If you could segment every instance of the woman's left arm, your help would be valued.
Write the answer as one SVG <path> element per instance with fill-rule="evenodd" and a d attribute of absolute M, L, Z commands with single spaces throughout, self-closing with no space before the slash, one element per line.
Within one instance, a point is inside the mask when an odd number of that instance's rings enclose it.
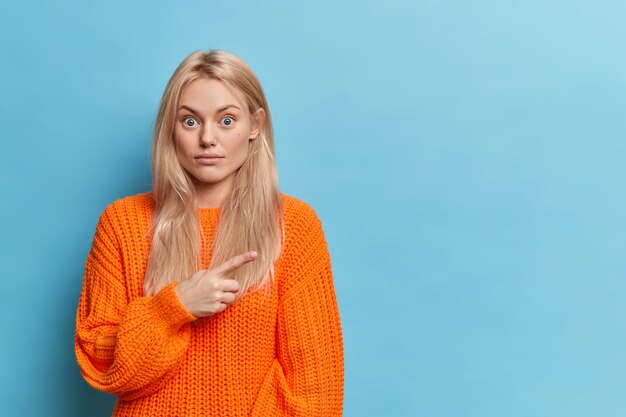
<path fill-rule="evenodd" d="M 298 272 L 297 282 L 282 296 L 279 305 L 277 328 L 277 357 L 265 378 L 251 413 L 251 417 L 286 416 L 302 417 L 307 416 L 341 416 L 343 407 L 344 375 L 343 337 L 332 274 L 330 257 L 319 219 L 314 214 L 308 228 L 301 253 L 302 263 L 292 269 Z"/>

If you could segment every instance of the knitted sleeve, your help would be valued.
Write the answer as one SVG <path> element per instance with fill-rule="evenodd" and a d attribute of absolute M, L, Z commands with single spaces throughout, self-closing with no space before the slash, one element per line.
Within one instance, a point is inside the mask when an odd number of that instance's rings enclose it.
<path fill-rule="evenodd" d="M 176 282 L 167 285 L 157 295 L 136 298 L 129 302 L 125 284 L 125 270 L 117 225 L 128 223 L 115 221 L 115 209 L 111 205 L 104 210 L 97 224 L 93 242 L 85 264 L 84 278 L 77 311 L 74 350 L 81 373 L 90 386 L 98 390 L 113 394 L 124 400 L 131 400 L 145 396 L 157 391 L 174 372 L 189 344 L 191 330 L 188 323 L 196 319 L 180 302 L 175 292 Z"/>
<path fill-rule="evenodd" d="M 251 417 L 286 416 L 300 417 L 311 416 L 342 416 L 344 375 L 342 330 L 332 276 L 330 256 L 319 219 L 314 214 L 303 234 L 303 239 L 294 256 L 296 260 L 289 269 L 294 276 L 289 278 L 293 283 L 279 301 L 277 328 L 277 356 L 264 380 L 252 410 Z"/>

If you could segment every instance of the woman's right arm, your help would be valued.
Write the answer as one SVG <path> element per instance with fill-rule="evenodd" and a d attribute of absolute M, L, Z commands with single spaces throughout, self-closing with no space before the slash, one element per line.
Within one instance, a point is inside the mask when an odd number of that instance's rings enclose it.
<path fill-rule="evenodd" d="M 175 291 L 178 282 L 170 283 L 154 296 L 140 297 L 128 302 L 123 263 L 119 241 L 116 231 L 115 211 L 112 205 L 105 209 L 98 221 L 92 245 L 85 264 L 84 279 L 77 309 L 74 345 L 75 353 L 81 373 L 90 386 L 98 390 L 110 393 L 124 400 L 132 400 L 155 393 L 174 374 L 189 345 L 191 330 L 189 323 L 197 318 L 182 305 Z"/>

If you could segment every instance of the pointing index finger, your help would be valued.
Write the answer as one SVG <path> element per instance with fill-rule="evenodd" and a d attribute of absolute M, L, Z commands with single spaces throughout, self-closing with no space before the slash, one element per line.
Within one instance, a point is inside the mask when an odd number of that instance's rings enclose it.
<path fill-rule="evenodd" d="M 223 273 L 227 272 L 231 272 L 242 266 L 247 263 L 252 261 L 257 258 L 258 254 L 254 251 L 250 251 L 243 254 L 238 255 L 218 266 L 219 271 Z"/>

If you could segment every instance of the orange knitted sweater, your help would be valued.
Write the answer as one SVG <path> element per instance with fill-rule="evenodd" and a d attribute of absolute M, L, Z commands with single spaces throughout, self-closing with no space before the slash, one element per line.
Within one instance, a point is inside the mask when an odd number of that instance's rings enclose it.
<path fill-rule="evenodd" d="M 154 296 L 143 296 L 142 286 L 151 242 L 148 229 L 155 208 L 150 193 L 142 193 L 116 200 L 104 209 L 97 224 L 92 245 L 86 259 L 83 285 L 77 308 L 74 348 L 81 374 L 91 387 L 117 396 L 112 416 L 190 416 L 342 416 L 344 376 L 342 331 L 326 241 L 319 218 L 310 206 L 297 198 L 282 194 L 285 224 L 285 247 L 275 266 L 275 280 L 270 297 L 263 303 L 263 290 L 249 293 L 223 311 L 207 318 L 197 320 L 181 303 L 174 289 L 177 282 L 169 284 Z M 206 237 L 202 253 L 203 269 L 208 268 L 212 241 L 220 213 L 220 208 L 199 208 L 199 217 Z"/>

